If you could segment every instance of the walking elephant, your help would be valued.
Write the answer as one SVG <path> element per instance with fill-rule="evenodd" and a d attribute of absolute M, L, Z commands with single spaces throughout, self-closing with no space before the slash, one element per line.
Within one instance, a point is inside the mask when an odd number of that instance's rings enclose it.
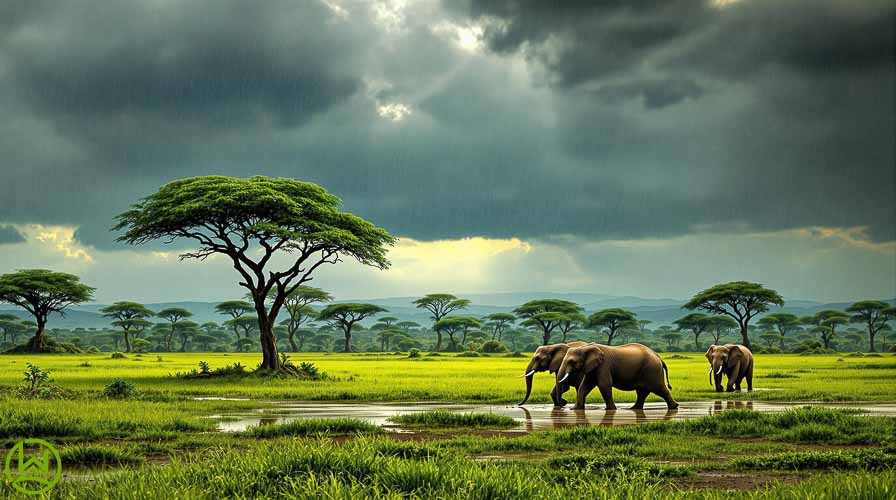
<path fill-rule="evenodd" d="M 619 346 L 607 346 L 598 344 L 569 348 L 557 373 L 558 385 L 568 380 L 580 378 L 575 409 L 584 409 L 587 396 L 595 386 L 599 389 L 607 410 L 616 410 L 612 395 L 612 388 L 628 391 L 636 390 L 637 400 L 632 409 L 642 409 L 648 394 L 653 393 L 664 399 L 669 409 L 674 409 L 678 407 L 669 390 L 668 369 L 666 365 L 654 351 L 642 344 L 632 343 Z"/>
<path fill-rule="evenodd" d="M 517 405 L 522 406 L 527 402 L 531 393 L 533 378 L 535 373 L 547 371 L 552 374 L 557 372 L 568 349 L 572 347 L 587 346 L 586 342 L 573 341 L 573 342 L 553 344 L 541 346 L 537 348 L 530 361 L 523 376 L 521 376 L 526 378 L 526 393 L 525 398 Z M 580 379 L 571 379 L 569 382 L 562 385 L 556 384 L 551 392 L 551 397 L 552 401 L 556 407 L 563 407 L 568 403 L 562 396 L 574 383 L 577 387 Z"/>
<path fill-rule="evenodd" d="M 728 377 L 726 392 L 741 391 L 741 382 L 746 378 L 748 391 L 752 391 L 753 363 L 753 357 L 751 352 L 746 346 L 735 344 L 726 344 L 724 345 L 711 345 L 705 354 L 711 366 L 709 373 L 711 385 L 714 377 L 716 392 L 722 392 L 722 379 L 723 375 Z"/>

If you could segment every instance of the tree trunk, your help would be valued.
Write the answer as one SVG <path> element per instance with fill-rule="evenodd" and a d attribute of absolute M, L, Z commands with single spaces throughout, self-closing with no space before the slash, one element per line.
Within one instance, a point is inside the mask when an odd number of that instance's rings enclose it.
<path fill-rule="evenodd" d="M 751 348 L 748 333 L 748 327 L 747 323 L 740 323 L 740 332 L 742 336 L 742 344 L 749 349 Z"/>
<path fill-rule="evenodd" d="M 695 334 L 695 346 L 698 352 L 699 351 L 701 350 L 699 342 L 699 338 L 700 334 L 696 333 Z"/>
<path fill-rule="evenodd" d="M 350 346 L 351 336 L 351 332 L 346 330 L 345 335 L 345 343 L 344 352 L 346 353 L 350 353 L 351 351 Z"/>
<path fill-rule="evenodd" d="M 440 331 L 436 331 L 437 337 L 437 342 L 434 349 L 437 352 L 441 350 L 442 340 L 442 335 Z"/>
<path fill-rule="evenodd" d="M 35 353 L 39 353 L 43 351 L 44 347 L 45 339 L 45 328 L 46 320 L 44 319 L 36 318 L 38 326 L 37 325 L 37 330 L 34 336 L 31 348 L 31 352 Z"/>
<path fill-rule="evenodd" d="M 266 317 L 260 315 L 259 319 L 260 335 L 260 342 L 263 358 L 260 368 L 268 370 L 280 370 L 280 362 L 276 345 L 276 338 L 273 329 L 273 323 L 268 321 Z"/>
<path fill-rule="evenodd" d="M 294 339 L 295 331 L 293 330 L 289 332 L 289 334 L 288 339 L 290 343 L 291 348 L 293 352 L 298 352 L 299 350 L 296 343 Z"/>
<path fill-rule="evenodd" d="M 549 345 L 550 343 L 551 332 L 544 330 L 543 335 L 543 344 L 541 345 Z"/>
<path fill-rule="evenodd" d="M 875 352 L 875 346 L 874 342 L 875 338 L 875 334 L 874 333 L 870 333 L 869 338 L 870 336 L 870 352 Z"/>

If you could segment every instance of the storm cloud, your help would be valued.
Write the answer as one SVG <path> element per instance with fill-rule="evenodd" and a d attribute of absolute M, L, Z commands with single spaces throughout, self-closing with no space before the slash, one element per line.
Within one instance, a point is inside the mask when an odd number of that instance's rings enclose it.
<path fill-rule="evenodd" d="M 667 238 L 698 233 L 786 230 L 805 227 L 865 227 L 875 241 L 895 240 L 893 2 L 799 1 L 601 1 L 579 2 L 500 1 L 351 2 L 306 0 L 261 2 L 36 2 L 0 7 L 0 106 L 7 112 L 0 133 L 4 180 L 0 188 L 0 224 L 65 224 L 78 227 L 75 239 L 95 248 L 117 248 L 109 229 L 114 215 L 170 179 L 205 174 L 288 176 L 317 182 L 344 199 L 346 207 L 401 236 L 430 241 L 470 236 L 536 238 L 572 236 L 592 240 Z"/>

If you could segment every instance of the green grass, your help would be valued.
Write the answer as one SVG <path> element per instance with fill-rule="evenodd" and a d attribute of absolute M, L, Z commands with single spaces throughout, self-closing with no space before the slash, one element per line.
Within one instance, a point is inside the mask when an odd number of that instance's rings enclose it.
<path fill-rule="evenodd" d="M 745 457 L 735 459 L 731 462 L 735 467 L 747 469 L 800 470 L 832 469 L 847 470 L 874 470 L 887 469 L 896 467 L 896 455 L 886 453 L 882 451 L 864 449 L 862 450 L 845 450 L 823 451 L 795 452 L 763 456 Z"/>
<path fill-rule="evenodd" d="M 423 412 L 412 413 L 390 417 L 388 421 L 409 427 L 451 427 L 485 429 L 499 429 L 510 428 L 518 426 L 519 422 L 509 416 L 486 413 L 459 413 L 446 410 L 432 410 Z"/>
<path fill-rule="evenodd" d="M 565 454 L 548 459 L 545 464 L 549 467 L 570 470 L 597 476 L 611 476 L 624 478 L 633 474 L 642 474 L 652 478 L 682 477 L 692 474 L 691 470 L 687 467 L 654 463 L 638 458 L 620 454 L 579 454 Z"/>
<path fill-rule="evenodd" d="M 60 455 L 61 462 L 67 467 L 73 465 L 134 465 L 144 463 L 144 458 L 130 450 L 110 446 L 100 445 L 72 445 L 61 450 Z"/>
<path fill-rule="evenodd" d="M 331 378 L 323 381 L 255 378 L 194 379 L 186 380 L 168 376 L 196 368 L 199 360 L 207 361 L 213 369 L 239 362 L 252 368 L 260 362 L 260 353 L 162 353 L 163 362 L 156 361 L 156 354 L 112 360 L 107 353 L 93 355 L 41 355 L 21 354 L 0 356 L 0 391 L 9 391 L 20 382 L 26 360 L 51 371 L 58 384 L 67 389 L 98 394 L 113 380 L 122 379 L 135 383 L 143 398 L 174 399 L 195 396 L 218 396 L 263 399 L 383 401 L 435 401 L 511 403 L 521 399 L 525 391 L 524 382 L 514 377 L 522 373 L 528 358 L 509 358 L 502 355 L 460 358 L 450 354 L 409 359 L 403 355 L 303 353 L 289 354 L 294 363 L 312 362 Z M 896 392 L 896 364 L 873 358 L 847 358 L 837 363 L 841 355 L 800 356 L 799 355 L 756 355 L 755 385 L 762 391 L 725 394 L 725 399 L 796 401 L 892 401 Z M 665 355 L 674 396 L 679 401 L 718 399 L 706 376 L 707 363 L 702 355 Z M 548 403 L 552 380 L 547 374 L 539 374 L 534 377 L 532 403 Z M 617 403 L 634 401 L 634 392 L 613 391 Z M 647 402 L 661 400 L 652 395 Z"/>
<path fill-rule="evenodd" d="M 288 436 L 311 436 L 321 434 L 337 435 L 354 434 L 370 434 L 383 432 L 382 427 L 360 420 L 348 418 L 308 418 L 300 419 L 281 424 L 275 424 L 252 426 L 239 434 L 244 437 L 265 438 Z"/>

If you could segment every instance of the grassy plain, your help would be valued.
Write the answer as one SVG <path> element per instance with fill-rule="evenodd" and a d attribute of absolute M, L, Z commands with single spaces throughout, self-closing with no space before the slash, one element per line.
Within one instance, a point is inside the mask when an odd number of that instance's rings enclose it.
<path fill-rule="evenodd" d="M 215 368 L 238 362 L 251 368 L 258 364 L 258 354 L 160 354 L 113 359 L 107 354 L 68 356 L 0 356 L 0 443 L 6 449 L 23 437 L 47 439 L 59 448 L 67 476 L 47 495 L 54 498 L 264 498 L 558 498 L 893 498 L 896 493 L 896 417 L 864 417 L 829 409 L 796 409 L 777 415 L 735 409 L 716 416 L 624 427 L 591 427 L 507 434 L 491 415 L 456 418 L 436 412 L 414 416 L 416 434 L 393 434 L 355 419 L 309 420 L 263 426 L 232 434 L 215 432 L 215 421 L 201 417 L 238 408 L 258 408 L 258 401 L 194 400 L 198 396 L 276 400 L 514 402 L 523 395 L 523 381 L 517 378 L 528 358 L 501 357 L 457 358 L 449 354 L 411 359 L 397 355 L 293 354 L 293 362 L 312 361 L 329 377 L 318 381 L 245 377 L 186 379 L 170 376 L 196 368 L 201 359 Z M 896 401 L 896 358 L 888 354 L 881 357 L 758 355 L 756 365 L 756 393 L 725 394 L 725 399 L 799 401 Z M 679 401 L 718 400 L 707 379 L 707 364 L 701 353 L 666 356 L 674 395 Z M 27 361 L 49 370 L 67 399 L 21 399 L 14 394 Z M 103 388 L 117 378 L 134 382 L 138 393 L 124 400 L 104 398 Z M 547 403 L 551 377 L 536 375 L 533 401 Z M 0 498 L 18 497 L 6 479 L 0 483 Z M 631 393 L 617 392 L 618 401 L 632 401 Z"/>

